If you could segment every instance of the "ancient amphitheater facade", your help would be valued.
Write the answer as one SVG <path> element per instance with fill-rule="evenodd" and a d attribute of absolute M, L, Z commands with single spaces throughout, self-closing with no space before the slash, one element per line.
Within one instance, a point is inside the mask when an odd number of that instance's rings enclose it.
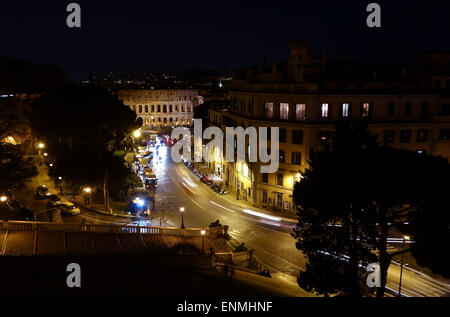
<path fill-rule="evenodd" d="M 136 112 L 138 118 L 142 118 L 144 127 L 154 129 L 158 129 L 162 127 L 175 126 L 182 126 L 191 125 L 193 118 L 194 108 L 203 102 L 203 98 L 199 96 L 198 91 L 194 89 L 166 90 L 147 90 L 127 89 L 119 91 L 119 97 L 125 105 L 129 107 Z"/>

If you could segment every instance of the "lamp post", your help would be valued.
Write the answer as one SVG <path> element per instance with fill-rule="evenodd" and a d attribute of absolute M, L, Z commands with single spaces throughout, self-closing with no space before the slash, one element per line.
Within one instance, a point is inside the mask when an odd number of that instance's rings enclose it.
<path fill-rule="evenodd" d="M 161 214 L 160 223 L 160 227 L 162 227 L 163 213 L 163 201 L 161 204 Z"/>
<path fill-rule="evenodd" d="M 401 267 L 400 274 L 399 287 L 398 296 L 401 297 L 401 293 L 402 275 L 403 265 L 404 257 L 404 253 L 403 251 L 401 258 Z M 406 240 L 410 240 L 410 238 L 409 236 L 404 236 L 403 239 L 402 251 L 403 249 L 404 251 L 405 245 Z"/>
<path fill-rule="evenodd" d="M 184 212 L 185 208 L 183 207 L 181 207 L 180 210 L 181 216 L 182 216 L 181 218 L 182 220 L 181 227 L 179 228 L 184 229 L 185 229 L 184 222 Z"/>
<path fill-rule="evenodd" d="M 202 252 L 205 253 L 205 238 L 206 232 L 204 228 L 203 227 L 201 231 L 202 239 Z"/>
<path fill-rule="evenodd" d="M 86 187 L 85 189 L 84 187 L 85 197 L 85 207 L 87 207 L 88 203 L 89 200 L 89 206 L 90 204 L 90 194 L 92 190 L 90 187 Z"/>
<path fill-rule="evenodd" d="M 45 144 L 41 142 L 39 143 L 38 144 L 38 151 L 40 153 L 38 153 L 40 157 L 42 155 L 42 151 L 45 147 Z"/>

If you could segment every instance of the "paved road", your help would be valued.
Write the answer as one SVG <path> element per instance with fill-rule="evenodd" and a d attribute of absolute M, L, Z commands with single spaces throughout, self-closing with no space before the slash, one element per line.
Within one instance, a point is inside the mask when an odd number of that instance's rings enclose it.
<path fill-rule="evenodd" d="M 219 195 L 211 190 L 204 184 L 187 168 L 182 164 L 176 164 L 171 161 L 169 150 L 165 147 L 161 147 L 154 163 L 154 168 L 158 178 L 157 199 L 157 209 L 153 214 L 153 222 L 141 222 L 141 224 L 158 225 L 162 210 L 169 226 L 179 226 L 181 222 L 180 207 L 185 207 L 184 220 L 186 227 L 205 227 L 210 223 L 218 219 L 223 224 L 231 226 L 229 232 L 234 239 L 245 242 L 248 247 L 255 250 L 255 254 L 272 272 L 279 272 L 293 276 L 298 276 L 299 271 L 305 268 L 306 260 L 295 247 L 295 242 L 290 234 L 295 224 L 290 222 L 278 219 L 272 220 L 249 214 L 249 210 L 259 212 L 264 211 L 243 204 L 228 195 L 224 196 Z M 404 267 L 402 285 L 402 293 L 408 296 L 450 296 L 450 286 L 449 281 L 437 280 L 419 272 Z M 399 266 L 394 264 L 390 268 L 388 278 L 388 285 L 394 292 L 398 290 L 399 272 Z"/>

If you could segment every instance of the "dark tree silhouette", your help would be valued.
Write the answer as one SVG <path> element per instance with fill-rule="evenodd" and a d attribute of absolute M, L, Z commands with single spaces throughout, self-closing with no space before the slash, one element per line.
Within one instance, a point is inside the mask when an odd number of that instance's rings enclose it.
<path fill-rule="evenodd" d="M 358 264 L 364 265 L 373 260 L 375 253 L 381 270 L 381 287 L 377 289 L 377 296 L 382 297 L 386 283 L 387 272 L 393 256 L 410 250 L 409 248 L 393 253 L 387 252 L 387 240 L 390 226 L 398 227 L 416 239 L 416 243 L 413 247 L 413 255 L 417 256 L 421 263 L 429 265 L 444 275 L 446 266 L 436 263 L 430 253 L 437 257 L 448 245 L 449 223 L 448 208 L 444 203 L 445 192 L 450 192 L 448 183 L 449 165 L 447 160 L 439 157 L 402 150 L 398 150 L 376 143 L 377 136 L 370 133 L 364 122 L 355 124 L 348 122 L 342 122 L 337 125 L 330 144 L 325 142 L 323 149 L 311 152 L 309 164 L 309 168 L 300 182 L 294 185 L 294 199 L 299 208 L 299 221 L 293 235 L 297 240 L 297 246 L 309 259 L 307 270 L 301 273 L 299 279 L 300 287 L 323 294 L 336 293 L 353 296 L 360 296 L 367 288 L 361 283 L 364 274 L 358 268 Z M 433 240 L 432 252 L 422 247 Z M 403 222 L 408 222 L 414 225 L 403 227 Z"/>
<path fill-rule="evenodd" d="M 127 178 L 132 171 L 124 165 L 124 157 L 127 151 L 131 151 L 128 135 L 140 127 L 142 122 L 136 119 L 136 114 L 118 100 L 117 96 L 111 94 L 105 89 L 97 85 L 87 86 L 70 85 L 52 91 L 39 98 L 32 106 L 32 112 L 28 114 L 34 131 L 45 141 L 49 155 L 55 162 L 52 172 L 52 177 L 62 176 L 65 181 L 69 181 L 79 186 L 92 186 L 103 187 L 104 195 L 105 209 L 109 211 L 109 191 L 111 186 L 110 181 L 120 182 Z"/>
<path fill-rule="evenodd" d="M 22 152 L 22 145 L 14 145 L 0 142 L 0 193 L 5 193 L 9 189 L 17 189 L 23 187 L 25 182 L 38 174 L 37 168 L 32 164 L 23 159 Z"/>

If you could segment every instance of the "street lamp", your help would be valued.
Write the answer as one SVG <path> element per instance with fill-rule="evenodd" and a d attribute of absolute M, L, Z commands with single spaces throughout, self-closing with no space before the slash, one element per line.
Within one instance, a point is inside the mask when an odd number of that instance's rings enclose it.
<path fill-rule="evenodd" d="M 0 196 L 0 200 L 1 202 L 5 202 L 7 200 L 7 196 Z"/>
<path fill-rule="evenodd" d="M 205 253 L 205 239 L 206 231 L 203 227 L 201 231 L 202 239 L 202 252 Z"/>
<path fill-rule="evenodd" d="M 42 143 L 38 143 L 38 153 L 40 157 L 42 153 L 42 149 L 46 148 L 45 147 L 45 144 L 41 142 Z"/>
<path fill-rule="evenodd" d="M 404 253 L 403 251 L 401 258 L 401 267 L 400 274 L 399 289 L 398 296 L 401 297 L 401 291 L 402 275 L 403 265 L 404 257 Z M 403 242 L 402 249 L 404 252 L 405 244 L 406 240 L 410 241 L 410 237 L 405 235 L 404 237 L 403 235 Z"/>
<path fill-rule="evenodd" d="M 184 229 L 185 228 L 184 223 L 184 212 L 185 208 L 183 206 L 182 208 L 181 206 L 180 211 L 182 218 L 181 229 Z"/>
<path fill-rule="evenodd" d="M 133 136 L 136 138 L 139 138 L 141 136 L 141 132 L 139 128 L 138 130 L 137 130 L 133 132 Z"/>
<path fill-rule="evenodd" d="M 86 187 L 85 189 L 84 187 L 84 192 L 86 193 L 85 198 L 85 206 L 86 208 L 88 204 L 88 200 L 90 205 L 90 194 L 92 190 L 90 187 Z"/>

